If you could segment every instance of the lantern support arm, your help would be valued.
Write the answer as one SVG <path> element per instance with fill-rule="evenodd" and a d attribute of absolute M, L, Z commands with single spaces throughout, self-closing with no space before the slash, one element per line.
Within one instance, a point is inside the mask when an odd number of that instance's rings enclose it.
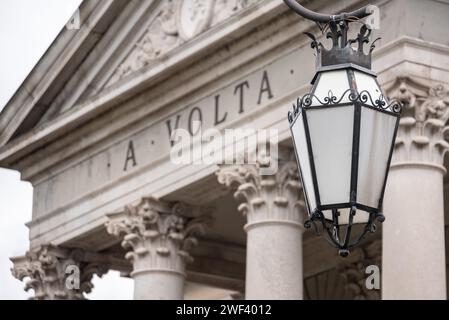
<path fill-rule="evenodd" d="M 291 9 L 299 15 L 309 20 L 319 23 L 328 23 L 332 21 L 348 21 L 348 19 L 355 19 L 353 18 L 361 19 L 366 17 L 372 14 L 373 12 L 371 9 L 372 6 L 366 6 L 351 12 L 347 13 L 342 13 L 337 15 L 333 15 L 321 14 L 308 9 L 301 5 L 295 0 L 284 0 L 285 4 Z"/>

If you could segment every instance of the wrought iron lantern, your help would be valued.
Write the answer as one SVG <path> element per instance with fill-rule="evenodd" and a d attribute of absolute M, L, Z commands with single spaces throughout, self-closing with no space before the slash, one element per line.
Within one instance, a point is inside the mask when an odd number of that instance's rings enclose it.
<path fill-rule="evenodd" d="M 328 50 L 309 33 L 305 33 L 313 40 L 311 45 L 317 54 L 317 68 L 310 93 L 298 99 L 288 117 L 300 171 L 309 217 L 305 224 L 307 228 L 314 227 L 317 233 L 324 236 L 332 245 L 338 248 L 341 256 L 348 256 L 350 248 L 355 246 L 369 233 L 376 232 L 376 221 L 383 222 L 382 203 L 392 154 L 402 108 L 398 101 L 389 101 L 383 93 L 374 73 L 371 69 L 371 55 L 375 40 L 366 54 L 363 46 L 368 43 L 371 30 L 363 23 L 356 39 L 348 39 L 349 22 L 359 22 L 370 13 L 366 7 L 350 13 L 331 16 L 315 13 L 306 9 L 293 0 L 284 0 L 287 5 L 297 13 L 316 22 L 325 35 L 332 40 L 332 47 Z"/>

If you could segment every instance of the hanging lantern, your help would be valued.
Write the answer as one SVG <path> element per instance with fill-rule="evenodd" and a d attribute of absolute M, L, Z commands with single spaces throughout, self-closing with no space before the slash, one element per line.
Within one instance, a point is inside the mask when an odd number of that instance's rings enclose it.
<path fill-rule="evenodd" d="M 307 228 L 313 227 L 333 245 L 339 249 L 340 255 L 347 256 L 350 248 L 358 244 L 367 234 L 376 231 L 375 221 L 383 222 L 382 203 L 392 154 L 402 108 L 399 102 L 389 101 L 383 93 L 374 73 L 371 69 L 371 55 L 374 45 L 365 53 L 364 44 L 369 42 L 371 31 L 364 23 L 356 39 L 347 40 L 348 24 L 356 17 L 366 16 L 363 10 L 337 16 L 320 15 L 309 11 L 304 15 L 302 10 L 307 10 L 295 2 L 284 0 L 288 5 L 307 18 L 321 17 L 318 22 L 323 30 L 328 30 L 327 37 L 332 39 L 332 47 L 328 49 L 316 40 L 312 34 L 307 33 L 317 54 L 317 68 L 310 93 L 298 99 L 288 117 L 302 180 L 309 217 L 305 224 Z"/>

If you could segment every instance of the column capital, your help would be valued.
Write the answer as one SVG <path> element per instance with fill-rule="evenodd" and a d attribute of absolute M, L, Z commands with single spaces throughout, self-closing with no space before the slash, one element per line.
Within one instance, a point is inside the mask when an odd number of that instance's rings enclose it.
<path fill-rule="evenodd" d="M 14 265 L 11 269 L 12 275 L 21 281 L 25 278 L 30 278 L 26 283 L 25 290 L 34 289 L 35 294 L 32 299 L 39 300 L 76 300 L 85 299 L 84 293 L 90 293 L 93 287 L 91 280 L 94 274 L 101 276 L 107 272 L 109 268 L 107 265 L 99 263 L 83 262 L 84 251 L 79 249 L 69 249 L 61 248 L 50 245 L 43 245 L 37 249 L 28 251 L 25 256 L 10 258 Z"/>
<path fill-rule="evenodd" d="M 447 141 L 449 128 L 447 125 L 449 118 L 449 93 L 445 87 L 441 84 L 434 84 L 421 82 L 405 77 L 399 77 L 389 90 L 389 96 L 397 99 L 404 104 L 403 113 L 399 126 L 392 162 L 392 167 L 404 165 L 427 165 L 445 171 L 443 164 L 444 156 L 449 149 L 449 144 Z"/>
<path fill-rule="evenodd" d="M 168 202 L 149 197 L 144 197 L 136 204 L 126 206 L 122 212 L 107 215 L 109 220 L 106 224 L 108 233 L 122 238 L 122 247 L 130 250 L 124 257 L 135 265 L 131 277 L 139 272 L 162 271 L 179 273 L 184 275 L 184 267 L 186 262 L 190 262 L 192 258 L 189 252 L 193 246 L 197 244 L 197 236 L 203 234 L 207 225 L 211 220 L 210 214 L 212 210 L 211 208 L 193 206 L 180 202 Z"/>
<path fill-rule="evenodd" d="M 302 227 L 303 219 L 303 214 L 306 210 L 303 198 L 302 185 L 300 181 L 297 163 L 294 157 L 290 156 L 285 160 L 279 160 L 278 171 L 272 175 L 261 175 L 260 172 L 261 165 L 258 161 L 256 164 L 234 165 L 222 166 L 217 173 L 217 177 L 219 182 L 234 191 L 234 198 L 245 200 L 237 209 L 246 216 L 248 221 L 247 228 L 254 224 L 259 223 L 275 222 L 282 223 L 292 223 Z"/>

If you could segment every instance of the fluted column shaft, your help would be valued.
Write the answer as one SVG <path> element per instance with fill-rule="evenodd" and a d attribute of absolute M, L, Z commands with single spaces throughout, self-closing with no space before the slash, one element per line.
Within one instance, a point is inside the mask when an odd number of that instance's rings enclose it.
<path fill-rule="evenodd" d="M 382 295 L 383 299 L 446 299 L 446 281 L 443 179 L 446 170 L 443 165 L 444 154 L 449 149 L 449 145 L 445 140 L 445 133 L 449 128 L 445 126 L 447 119 L 447 95 L 441 86 L 431 89 L 427 96 L 420 98 L 416 97 L 404 81 L 397 96 L 402 99 L 408 111 L 401 120 L 384 201 L 384 211 L 387 219 L 383 226 L 383 262 Z"/>
<path fill-rule="evenodd" d="M 209 219 L 205 216 L 203 208 L 190 207 L 179 203 L 171 203 L 150 198 L 143 198 L 137 205 L 126 207 L 122 213 L 108 215 L 107 229 L 109 233 L 122 238 L 122 246 L 129 250 L 125 257 L 133 263 L 133 269 L 131 276 L 134 280 L 134 300 L 178 300 L 183 299 L 184 293 L 185 271 L 186 263 L 192 259 L 189 253 L 190 247 L 196 243 L 195 235 L 203 232 L 204 223 Z"/>
<path fill-rule="evenodd" d="M 219 182 L 227 185 L 236 189 L 235 197 L 245 200 L 238 208 L 248 219 L 244 229 L 247 233 L 246 284 L 245 299 L 303 299 L 303 282 L 302 243 L 304 204 L 301 200 L 302 192 L 295 160 L 290 161 L 279 164 L 279 170 L 275 175 L 267 176 L 260 176 L 257 165 L 250 165 L 223 167 L 218 174 Z"/>

